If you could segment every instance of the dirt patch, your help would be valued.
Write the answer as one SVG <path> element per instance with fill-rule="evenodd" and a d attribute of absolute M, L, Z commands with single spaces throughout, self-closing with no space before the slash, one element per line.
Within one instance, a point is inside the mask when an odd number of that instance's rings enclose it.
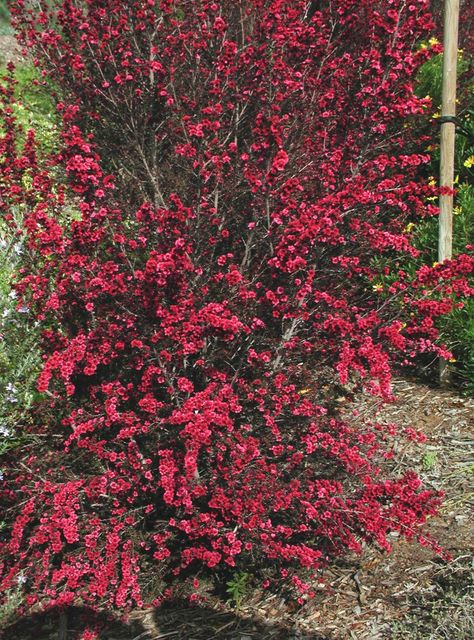
<path fill-rule="evenodd" d="M 21 50 L 16 41 L 15 37 L 12 35 L 0 35 L 0 63 L 5 64 L 11 61 L 16 64 L 20 63 L 25 62 L 25 56 L 22 55 Z"/>

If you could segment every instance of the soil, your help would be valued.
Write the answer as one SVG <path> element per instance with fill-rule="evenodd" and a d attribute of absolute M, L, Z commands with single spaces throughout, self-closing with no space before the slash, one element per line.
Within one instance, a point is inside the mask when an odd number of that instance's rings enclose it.
<path fill-rule="evenodd" d="M 180 602 L 162 610 L 135 613 L 127 625 L 102 615 L 103 629 L 100 640 L 313 640 L 412 640 L 448 638 L 462 640 L 474 637 L 473 556 L 474 539 L 471 532 L 471 519 L 474 508 L 472 480 L 474 473 L 474 400 L 460 397 L 456 393 L 405 380 L 397 380 L 394 385 L 397 401 L 379 408 L 374 399 L 363 397 L 356 402 L 360 415 L 376 413 L 379 422 L 410 426 L 425 433 L 427 440 L 421 445 L 399 439 L 396 462 L 398 472 L 410 467 L 418 471 L 426 486 L 446 492 L 442 512 L 429 523 L 429 531 L 452 556 L 450 563 L 442 560 L 427 548 L 393 537 L 393 552 L 387 555 L 370 548 L 361 558 L 346 561 L 328 571 L 326 587 L 312 601 L 297 609 L 281 597 L 257 591 L 246 595 L 243 605 L 237 611 L 216 598 L 209 598 L 206 607 L 190 607 Z M 4 640 L 77 640 L 91 612 L 77 608 L 68 612 L 67 620 L 60 624 L 59 615 L 35 616 L 19 621 L 4 632 Z"/>
<path fill-rule="evenodd" d="M 5 64 L 10 61 L 16 64 L 21 63 L 25 59 L 21 52 L 13 35 L 0 35 L 0 63 Z"/>

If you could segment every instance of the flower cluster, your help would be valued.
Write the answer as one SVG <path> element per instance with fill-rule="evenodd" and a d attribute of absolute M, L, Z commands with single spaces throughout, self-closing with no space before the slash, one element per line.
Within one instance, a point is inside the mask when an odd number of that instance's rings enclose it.
<path fill-rule="evenodd" d="M 63 147 L 47 168 L 37 163 L 32 135 L 19 151 L 4 99 L 5 134 L 0 141 L 2 211 L 18 201 L 25 205 L 29 252 L 33 258 L 18 275 L 17 294 L 43 328 L 43 369 L 37 383 L 50 413 L 37 427 L 48 447 L 47 455 L 33 447 L 27 462 L 13 475 L 4 497 L 15 517 L 2 553 L 5 587 L 21 572 L 34 586 L 28 601 L 106 603 L 123 609 L 156 597 L 146 576 L 167 580 L 206 567 L 218 573 L 238 565 L 271 579 L 308 591 L 303 572 L 315 572 L 339 556 L 371 542 L 386 550 L 391 530 L 411 538 L 439 503 L 439 495 L 422 489 L 413 473 L 397 479 L 387 477 L 385 437 L 376 426 L 342 421 L 336 398 L 360 388 L 390 400 L 392 367 L 426 350 L 440 353 L 432 318 L 449 309 L 453 297 L 469 294 L 473 257 L 464 256 L 441 267 L 422 269 L 413 280 L 401 272 L 384 295 L 372 295 L 380 259 L 393 266 L 398 255 L 413 252 L 404 230 L 410 217 L 431 211 L 425 201 L 434 191 L 419 178 L 420 166 L 427 161 L 413 127 L 402 127 L 423 113 L 424 103 L 413 94 L 411 80 L 428 53 L 413 46 L 431 26 L 426 1 L 339 0 L 328 4 L 291 0 L 179 0 L 56 2 L 38 0 L 41 11 L 20 0 L 13 9 L 23 44 L 36 52 L 38 65 L 62 85 Z M 67 201 L 78 210 L 72 219 L 63 214 Z M 32 174 L 34 187 L 26 191 L 21 179 Z"/>

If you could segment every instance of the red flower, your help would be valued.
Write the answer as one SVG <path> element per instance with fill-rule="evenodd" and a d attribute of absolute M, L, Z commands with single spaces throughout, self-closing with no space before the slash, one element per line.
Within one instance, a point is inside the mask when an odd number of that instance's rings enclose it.
<path fill-rule="evenodd" d="M 288 154 L 283 149 L 279 150 L 274 159 L 272 165 L 272 169 L 276 171 L 283 171 L 288 163 L 289 159 Z"/>

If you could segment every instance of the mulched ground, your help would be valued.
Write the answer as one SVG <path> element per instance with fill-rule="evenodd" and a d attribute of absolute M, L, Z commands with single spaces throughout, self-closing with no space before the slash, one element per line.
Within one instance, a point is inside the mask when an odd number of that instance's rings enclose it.
<path fill-rule="evenodd" d="M 368 550 L 364 556 L 331 569 L 327 575 L 327 587 L 311 602 L 299 609 L 280 597 L 257 591 L 248 595 L 238 613 L 217 599 L 210 598 L 206 607 L 191 608 L 182 603 L 154 612 L 138 612 L 128 625 L 103 617 L 101 640 L 402 640 L 468 640 L 474 637 L 473 547 L 474 541 L 471 531 L 471 519 L 474 508 L 474 400 L 460 397 L 455 393 L 404 380 L 395 382 L 396 402 L 379 408 L 373 399 L 362 398 L 356 403 L 360 413 L 372 415 L 376 412 L 378 421 L 421 429 L 427 435 L 427 443 L 415 444 L 400 440 L 396 457 L 398 470 L 410 467 L 416 469 L 428 487 L 445 490 L 446 496 L 442 513 L 430 522 L 430 532 L 454 558 L 451 563 L 444 562 L 417 544 L 393 538 L 393 552 L 387 556 L 375 550 Z M 67 620 L 60 624 L 59 615 L 35 616 L 19 621 L 4 632 L 4 640 L 75 640 L 91 613 L 77 608 L 69 612 Z"/>

